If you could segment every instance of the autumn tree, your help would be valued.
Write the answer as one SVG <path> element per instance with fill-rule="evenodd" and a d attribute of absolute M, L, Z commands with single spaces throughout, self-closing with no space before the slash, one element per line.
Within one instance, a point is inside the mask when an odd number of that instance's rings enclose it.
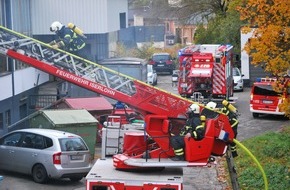
<path fill-rule="evenodd" d="M 251 64 L 262 66 L 266 71 L 271 73 L 279 79 L 277 86 L 282 86 L 285 88 L 290 87 L 286 84 L 282 84 L 281 81 L 285 81 L 285 77 L 290 69 L 290 1 L 284 0 L 244 0 L 242 5 L 237 7 L 238 12 L 239 11 L 241 20 L 247 21 L 247 24 L 243 27 L 242 32 L 244 33 L 253 32 L 252 38 L 245 44 L 245 50 L 252 58 Z M 288 95 L 288 98 L 281 107 L 290 118 L 290 98 Z M 283 89 L 284 91 L 288 89 Z"/>

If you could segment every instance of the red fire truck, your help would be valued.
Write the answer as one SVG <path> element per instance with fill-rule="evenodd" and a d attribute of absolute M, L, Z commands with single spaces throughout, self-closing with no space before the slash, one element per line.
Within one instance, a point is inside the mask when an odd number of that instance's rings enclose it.
<path fill-rule="evenodd" d="M 8 29 L 4 27 L 0 26 L 0 53 L 9 57 L 20 61 L 59 78 L 118 101 L 125 103 L 141 115 L 145 122 L 145 127 L 141 134 L 136 132 L 132 133 L 129 132 L 124 135 L 124 142 L 123 153 L 114 155 L 112 159 L 98 160 L 87 177 L 87 190 L 115 189 L 118 190 L 159 189 L 182 190 L 182 174 L 177 167 L 189 167 L 210 165 L 215 159 L 212 155 L 219 156 L 223 156 L 227 149 L 228 144 L 232 142 L 234 137 L 234 133 L 226 115 L 218 113 L 216 113 L 216 117 L 207 119 L 206 126 L 205 137 L 199 141 L 195 141 L 193 138 L 185 139 L 185 161 L 174 162 L 170 158 L 174 156 L 174 152 L 170 144 L 170 135 L 173 130 L 171 126 L 175 128 L 184 126 L 185 121 L 186 109 L 195 102 L 167 92 L 130 77 L 114 71 L 92 62 L 80 58 L 64 51 L 52 48 L 48 45 Z M 226 47 L 219 49 L 225 54 L 221 58 L 221 64 L 230 64 L 228 57 L 229 51 Z M 152 171 L 149 179 L 148 175 L 148 170 Z M 183 58 L 185 59 L 190 58 L 192 60 L 191 56 Z M 206 108 L 200 105 L 202 109 Z M 231 75 L 225 71 L 227 75 Z"/>
<path fill-rule="evenodd" d="M 179 51 L 179 72 L 178 91 L 181 96 L 189 98 L 193 98 L 193 100 L 199 102 L 215 100 L 215 101 L 227 99 L 228 100 L 233 97 L 233 90 L 234 86 L 232 70 L 233 66 L 233 46 L 229 45 L 211 44 L 203 44 L 199 45 L 195 45 L 189 46 L 184 48 Z"/>

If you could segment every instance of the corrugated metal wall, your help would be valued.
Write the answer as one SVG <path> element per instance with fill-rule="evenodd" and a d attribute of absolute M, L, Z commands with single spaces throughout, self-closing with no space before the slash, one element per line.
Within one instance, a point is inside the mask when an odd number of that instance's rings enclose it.
<path fill-rule="evenodd" d="M 11 28 L 16 31 L 26 35 L 31 36 L 32 35 L 31 24 L 30 2 L 30 0 L 12 0 L 14 1 L 10 1 L 11 5 L 10 9 L 11 15 Z"/>
<path fill-rule="evenodd" d="M 57 20 L 65 24 L 72 22 L 81 28 L 87 34 L 106 33 L 119 30 L 120 28 L 120 24 L 119 13 L 126 12 L 127 14 L 128 0 L 60 0 L 31 0 L 31 4 L 32 22 L 33 33 L 37 35 L 42 34 L 50 34 L 49 27 L 52 22 Z"/>

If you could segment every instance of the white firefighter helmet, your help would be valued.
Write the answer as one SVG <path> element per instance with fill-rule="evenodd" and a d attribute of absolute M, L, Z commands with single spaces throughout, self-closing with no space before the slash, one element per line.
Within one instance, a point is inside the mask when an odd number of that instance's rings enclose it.
<path fill-rule="evenodd" d="M 190 105 L 190 107 L 188 108 L 188 112 L 192 112 L 196 114 L 199 114 L 200 112 L 200 106 L 196 104 L 194 104 Z"/>
<path fill-rule="evenodd" d="M 213 109 L 215 109 L 217 105 L 217 103 L 210 101 L 212 102 L 208 102 L 206 106 L 207 107 Z"/>
<path fill-rule="evenodd" d="M 59 22 L 59 21 L 55 21 L 51 24 L 50 29 L 51 32 L 56 32 L 60 30 L 63 26 L 64 25 Z"/>

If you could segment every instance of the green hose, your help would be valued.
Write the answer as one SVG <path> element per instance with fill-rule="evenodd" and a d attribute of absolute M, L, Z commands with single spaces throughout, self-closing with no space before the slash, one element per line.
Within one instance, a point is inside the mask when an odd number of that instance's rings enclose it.
<path fill-rule="evenodd" d="M 258 166 L 258 167 L 260 170 L 263 176 L 265 188 L 265 190 L 268 190 L 268 183 L 266 175 L 262 167 L 258 161 L 252 153 L 243 145 L 238 141 L 235 139 L 233 139 L 234 144 L 235 143 L 245 151 L 247 152 L 249 156 L 253 159 Z"/>

